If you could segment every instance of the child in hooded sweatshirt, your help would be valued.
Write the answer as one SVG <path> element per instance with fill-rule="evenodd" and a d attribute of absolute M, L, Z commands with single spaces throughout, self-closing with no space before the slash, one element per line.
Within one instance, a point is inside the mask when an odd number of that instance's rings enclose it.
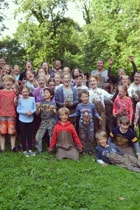
<path fill-rule="evenodd" d="M 82 145 L 74 127 L 69 120 L 68 122 L 68 120 L 70 112 L 68 108 L 64 107 L 62 108 L 60 108 L 58 112 L 60 120 L 58 122 L 55 126 L 53 132 L 52 139 L 51 139 L 49 151 L 52 151 L 55 145 L 56 145 L 57 150 L 56 154 L 56 158 L 60 160 L 66 158 L 77 160 L 79 159 L 79 151 L 82 151 Z"/>

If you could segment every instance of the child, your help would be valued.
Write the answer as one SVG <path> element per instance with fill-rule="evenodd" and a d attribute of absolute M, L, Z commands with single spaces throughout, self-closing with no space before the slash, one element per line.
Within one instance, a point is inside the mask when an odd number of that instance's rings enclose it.
<path fill-rule="evenodd" d="M 95 118 L 94 119 L 94 123 L 95 133 L 99 130 L 106 130 L 106 121 L 105 104 L 105 99 L 112 99 L 113 95 L 108 93 L 108 92 L 103 89 L 98 87 L 99 81 L 99 80 L 98 76 L 94 75 L 92 75 L 91 77 L 90 75 L 89 84 L 89 101 L 92 103 L 94 103 L 97 111 L 102 118 L 102 122 L 98 123 L 100 122 Z"/>
<path fill-rule="evenodd" d="M 54 92 L 49 88 L 45 88 L 44 91 L 44 100 L 41 104 L 37 104 L 37 110 L 36 114 L 42 113 L 41 114 L 41 123 L 39 128 L 36 134 L 36 138 L 35 136 L 36 142 L 36 147 L 41 154 L 42 152 L 42 140 L 47 130 L 48 130 L 50 140 L 52 136 L 52 133 L 55 122 L 56 106 L 54 102 L 50 100 L 53 98 L 54 94 Z"/>
<path fill-rule="evenodd" d="M 35 90 L 34 89 L 38 87 L 38 82 L 36 81 L 34 72 L 30 70 L 27 70 L 26 73 L 26 79 L 25 84 L 28 88 L 29 86 L 30 94 L 31 95 L 33 94 L 31 93 Z"/>
<path fill-rule="evenodd" d="M 9 134 L 11 139 L 11 149 L 12 151 L 16 151 L 15 143 L 16 125 L 16 112 L 15 110 L 17 99 L 15 92 L 12 89 L 12 87 L 15 81 L 13 77 L 10 75 L 5 75 L 3 78 L 5 88 L 2 90 L 0 90 L 0 142 L 1 152 L 4 152 L 5 150 L 5 138 L 6 134 Z"/>
<path fill-rule="evenodd" d="M 61 108 L 60 108 L 58 112 L 60 120 L 58 122 L 55 126 L 53 132 L 52 139 L 51 139 L 49 151 L 52 151 L 55 144 L 57 149 L 56 158 L 60 160 L 66 158 L 77 160 L 79 159 L 79 154 L 78 150 L 81 151 L 82 151 L 82 145 L 74 127 L 68 119 L 69 117 L 70 112 L 68 108 L 65 107 Z"/>
<path fill-rule="evenodd" d="M 115 127 L 110 134 L 109 141 L 109 143 L 113 143 L 117 145 L 121 152 L 135 156 L 133 149 L 133 145 L 135 147 L 136 153 L 138 157 L 139 160 L 140 158 L 140 149 L 139 145 L 135 132 L 131 129 L 129 128 L 130 124 L 130 120 L 129 120 L 128 116 L 122 116 L 119 121 L 119 126 Z"/>
<path fill-rule="evenodd" d="M 25 157 L 29 157 L 29 155 L 31 156 L 35 156 L 35 154 L 32 150 L 32 140 L 33 122 L 33 114 L 35 113 L 36 109 L 36 105 L 34 97 L 30 97 L 29 95 L 30 91 L 28 87 L 26 86 L 24 86 L 21 92 L 23 97 L 19 98 L 18 101 L 17 112 L 19 115 L 19 123 L 21 135 L 21 140 L 23 152 L 23 154 Z M 26 138 L 27 136 L 28 146 L 28 152 L 27 149 L 26 142 Z"/>
<path fill-rule="evenodd" d="M 119 119 L 120 117 L 125 115 L 129 117 L 130 123 L 131 124 L 132 124 L 133 110 L 132 102 L 130 97 L 126 96 L 127 94 L 127 86 L 123 85 L 119 85 L 118 88 L 118 96 L 115 98 L 113 106 L 113 115 L 116 119 L 118 125 Z"/>
<path fill-rule="evenodd" d="M 95 134 L 97 135 L 95 135 L 98 145 L 97 147 L 96 145 L 96 158 L 97 162 L 103 166 L 105 166 L 109 163 L 110 164 L 112 164 L 126 168 L 133 171 L 140 172 L 140 160 L 138 160 L 134 157 L 130 155 L 126 154 L 123 154 L 118 148 L 115 144 L 111 143 L 108 144 L 107 141 L 107 135 L 105 131 L 101 131 Z"/>
<path fill-rule="evenodd" d="M 78 104 L 76 108 L 76 112 L 75 113 L 70 115 L 70 117 L 73 117 L 80 116 L 79 123 L 79 136 L 83 146 L 83 155 L 85 155 L 86 151 L 87 150 L 90 156 L 91 155 L 93 154 L 93 150 L 94 134 L 94 122 L 93 117 L 95 116 L 98 120 L 102 120 L 102 119 L 99 115 L 96 110 L 95 105 L 89 102 L 89 92 L 86 90 L 82 90 L 79 95 L 80 97 L 81 103 Z"/>
<path fill-rule="evenodd" d="M 46 86 L 46 80 L 45 76 L 41 75 L 41 77 L 39 74 L 38 81 L 38 87 L 37 87 L 33 90 L 32 94 L 35 98 L 35 101 L 41 103 L 43 101 L 44 97 L 44 89 Z"/>

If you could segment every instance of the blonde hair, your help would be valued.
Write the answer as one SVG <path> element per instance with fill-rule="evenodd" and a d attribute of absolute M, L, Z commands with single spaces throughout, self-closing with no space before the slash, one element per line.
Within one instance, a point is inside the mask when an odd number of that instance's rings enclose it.
<path fill-rule="evenodd" d="M 70 113 L 69 109 L 65 107 L 63 107 L 59 109 L 58 111 L 59 117 L 61 114 L 65 114 L 69 115 Z"/>
<path fill-rule="evenodd" d="M 95 136 L 97 143 L 99 139 L 103 137 L 105 137 L 107 140 L 107 134 L 103 129 L 102 131 L 98 131 L 95 135 Z"/>
<path fill-rule="evenodd" d="M 14 84 L 15 82 L 15 78 L 11 75 L 5 74 L 7 75 L 3 76 L 2 80 L 3 78 L 3 81 L 8 80 L 13 82 Z"/>

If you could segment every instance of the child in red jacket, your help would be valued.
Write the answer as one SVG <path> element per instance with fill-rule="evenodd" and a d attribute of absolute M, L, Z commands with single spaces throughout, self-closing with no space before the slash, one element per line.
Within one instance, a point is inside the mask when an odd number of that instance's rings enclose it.
<path fill-rule="evenodd" d="M 62 108 L 60 108 L 59 111 L 58 110 L 60 120 L 58 122 L 55 126 L 53 132 L 52 139 L 51 139 L 49 151 L 52 151 L 54 146 L 56 145 L 57 150 L 56 154 L 56 158 L 60 160 L 66 158 L 77 160 L 79 159 L 79 150 L 81 153 L 82 149 L 82 145 L 74 127 L 68 119 L 69 117 L 70 112 L 68 108 L 64 107 Z"/>

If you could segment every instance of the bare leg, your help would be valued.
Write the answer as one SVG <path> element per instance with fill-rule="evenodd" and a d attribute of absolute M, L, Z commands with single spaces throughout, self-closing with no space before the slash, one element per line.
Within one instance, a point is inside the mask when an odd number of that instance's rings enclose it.
<path fill-rule="evenodd" d="M 14 135 L 12 135 L 10 136 L 11 140 L 11 149 L 12 151 L 15 147 L 15 142 L 16 136 Z"/>
<path fill-rule="evenodd" d="M 5 151 L 5 135 L 0 135 L 0 143 L 1 151 Z"/>

